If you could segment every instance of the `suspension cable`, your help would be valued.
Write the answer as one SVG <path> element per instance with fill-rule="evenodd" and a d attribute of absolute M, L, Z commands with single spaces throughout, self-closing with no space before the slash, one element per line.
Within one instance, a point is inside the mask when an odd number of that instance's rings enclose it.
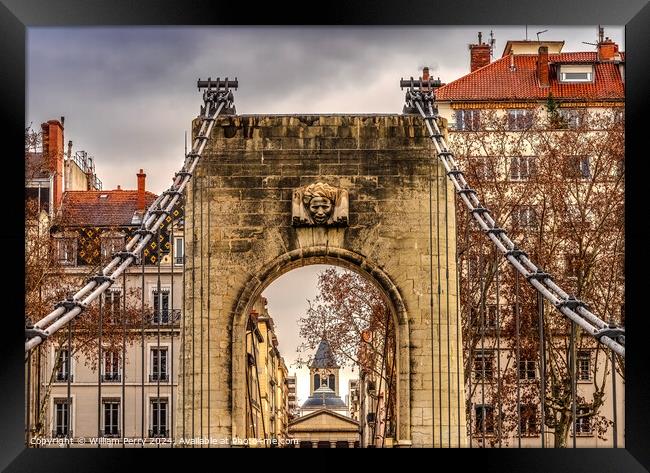
<path fill-rule="evenodd" d="M 481 229 L 509 262 L 515 268 L 527 279 L 530 284 L 562 314 L 574 322 L 599 342 L 623 357 L 625 356 L 625 332 L 624 327 L 608 324 L 593 313 L 584 302 L 567 293 L 553 282 L 552 275 L 543 271 L 530 260 L 525 252 L 518 248 L 504 229 L 499 227 L 487 208 L 482 207 L 476 191 L 469 186 L 452 153 L 449 149 L 437 123 L 437 110 L 434 106 L 435 98 L 429 81 L 402 80 L 399 85 L 409 87 L 406 93 L 406 110 L 417 113 L 423 118 L 439 158 L 445 167 L 448 176 L 462 200 Z M 426 91 L 421 88 L 426 84 Z"/>
<path fill-rule="evenodd" d="M 233 94 L 231 88 L 238 88 L 238 80 L 218 79 L 214 82 L 209 79 L 205 81 L 198 80 L 198 88 L 206 88 L 203 94 L 204 103 L 199 116 L 201 120 L 200 130 L 193 143 L 192 151 L 186 155 L 183 167 L 175 175 L 173 184 L 154 201 L 143 216 L 141 225 L 126 245 L 124 251 L 113 254 L 113 259 L 95 276 L 90 277 L 82 288 L 70 298 L 56 304 L 55 310 L 33 325 L 26 328 L 25 352 L 29 351 L 40 344 L 47 338 L 55 333 L 84 311 L 96 299 L 133 263 L 172 211 L 191 177 L 211 134 L 216 118 L 225 110 L 233 109 Z"/>

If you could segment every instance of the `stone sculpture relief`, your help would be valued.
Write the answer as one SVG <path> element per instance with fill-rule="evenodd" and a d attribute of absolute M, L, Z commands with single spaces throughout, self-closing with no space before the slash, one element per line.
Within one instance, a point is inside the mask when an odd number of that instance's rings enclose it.
<path fill-rule="evenodd" d="M 337 188 L 325 183 L 318 182 L 313 184 L 296 189 L 293 194 L 292 211 L 292 221 L 294 226 L 330 226 L 339 227 L 348 225 L 349 200 L 347 190 Z"/>

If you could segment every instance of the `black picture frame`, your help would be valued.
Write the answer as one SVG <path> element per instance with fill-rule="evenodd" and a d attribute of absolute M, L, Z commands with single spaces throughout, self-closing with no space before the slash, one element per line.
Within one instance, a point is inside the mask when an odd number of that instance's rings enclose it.
<path fill-rule="evenodd" d="M 249 2 L 148 0 L 103 2 L 98 0 L 0 0 L 0 106 L 6 136 L 3 180 L 5 225 L 0 232 L 0 241 L 5 249 L 4 312 L 0 348 L 0 385 L 3 389 L 0 399 L 0 467 L 10 471 L 106 471 L 132 467 L 131 459 L 145 454 L 148 468 L 167 466 L 168 451 L 154 457 L 153 450 L 115 449 L 26 449 L 24 445 L 24 351 L 23 344 L 24 278 L 18 277 L 24 265 L 24 180 L 13 176 L 24 176 L 22 137 L 25 121 L 25 52 L 26 28 L 35 26 L 96 25 L 262 25 L 411 25 L 534 24 L 579 25 L 614 24 L 625 25 L 626 77 L 626 311 L 628 356 L 626 362 L 625 449 L 524 449 L 455 449 L 430 451 L 402 450 L 401 454 L 426 456 L 408 463 L 409 468 L 443 468 L 448 462 L 464 468 L 470 461 L 483 471 L 569 472 L 641 472 L 650 469 L 650 378 L 645 371 L 646 351 L 641 348 L 649 336 L 647 317 L 642 306 L 650 236 L 644 193 L 644 149 L 643 114 L 649 107 L 650 47 L 650 7 L 645 0 L 632 0 L 622 3 L 609 0 L 578 0 L 569 4 L 562 0 L 533 1 L 485 0 L 389 2 L 379 1 L 322 3 L 274 2 L 256 6 Z M 266 464 L 249 463 L 251 467 L 262 467 Z"/>

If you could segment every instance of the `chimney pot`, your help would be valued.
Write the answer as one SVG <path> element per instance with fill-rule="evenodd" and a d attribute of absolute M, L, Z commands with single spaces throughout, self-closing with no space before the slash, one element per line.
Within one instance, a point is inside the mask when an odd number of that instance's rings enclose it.
<path fill-rule="evenodd" d="M 618 55 L 618 45 L 612 41 L 609 37 L 605 37 L 605 40 L 598 43 L 597 47 L 598 53 L 598 60 L 603 61 L 610 61 L 616 59 Z"/>
<path fill-rule="evenodd" d="M 50 172 L 53 178 L 53 187 L 52 191 L 54 208 L 52 209 L 55 213 L 60 205 L 62 199 L 63 189 L 64 155 L 64 130 L 62 121 L 54 120 L 50 120 L 41 125 L 42 131 L 42 151 Z"/>
<path fill-rule="evenodd" d="M 541 87 L 547 87 L 550 85 L 549 76 L 548 51 L 548 46 L 540 46 L 538 50 L 537 71 L 537 75 L 539 83 Z"/>
<path fill-rule="evenodd" d="M 146 175 L 143 171 L 143 169 L 140 169 L 140 173 L 137 174 L 137 209 L 143 211 L 145 210 L 145 183 Z"/>
<path fill-rule="evenodd" d="M 490 45 L 486 44 L 470 44 L 470 66 L 471 72 L 476 70 L 489 64 L 491 59 L 491 49 Z"/>

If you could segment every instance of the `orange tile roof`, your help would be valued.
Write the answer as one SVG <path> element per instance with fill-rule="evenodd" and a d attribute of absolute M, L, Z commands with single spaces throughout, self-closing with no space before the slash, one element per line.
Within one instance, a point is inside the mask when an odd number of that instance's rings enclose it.
<path fill-rule="evenodd" d="M 478 101 L 543 100 L 547 98 L 550 91 L 556 99 L 591 100 L 624 100 L 624 86 L 617 62 L 597 62 L 596 52 L 572 52 L 548 55 L 550 69 L 550 87 L 540 87 L 536 75 L 537 54 L 513 55 L 515 70 L 510 70 L 511 55 L 505 56 L 439 88 L 436 93 L 436 101 Z M 560 83 L 557 79 L 555 68 L 561 63 L 595 63 L 595 81 L 591 83 Z M 624 62 L 624 53 L 620 54 Z"/>
<path fill-rule="evenodd" d="M 107 191 L 68 191 L 63 194 L 62 208 L 63 225 L 68 226 L 116 227 L 133 226 L 132 220 L 137 208 L 137 190 L 111 190 Z M 145 190 L 145 207 L 149 207 L 158 196 Z"/>

